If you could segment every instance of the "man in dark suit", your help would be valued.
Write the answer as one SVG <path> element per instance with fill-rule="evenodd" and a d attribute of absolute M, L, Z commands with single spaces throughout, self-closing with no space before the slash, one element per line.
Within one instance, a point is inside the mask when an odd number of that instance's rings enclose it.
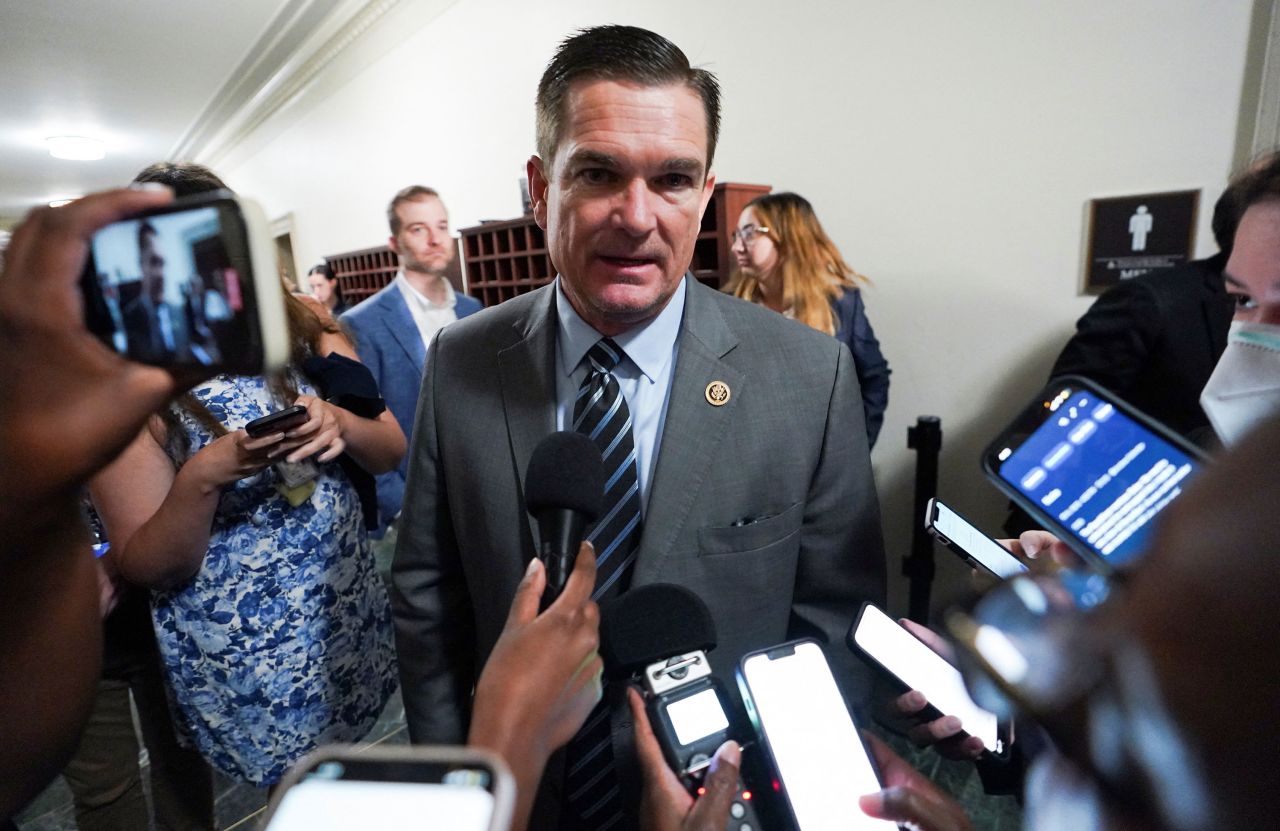
<path fill-rule="evenodd" d="M 1172 270 L 1145 275 L 1121 283 L 1104 293 L 1077 323 L 1077 330 L 1054 364 L 1051 377 L 1071 374 L 1089 377 L 1179 433 L 1196 440 L 1208 433 L 1209 422 L 1199 403 L 1200 393 L 1226 345 L 1228 329 L 1235 309 L 1235 298 L 1228 290 L 1222 273 L 1229 257 L 1238 220 L 1234 196 L 1230 187 L 1216 202 L 1212 228 L 1220 253 Z"/>
<path fill-rule="evenodd" d="M 130 353 L 137 360 L 154 363 L 163 361 L 168 355 L 184 361 L 190 351 L 184 311 L 181 307 L 169 304 L 165 297 L 165 259 L 159 243 L 157 229 L 149 222 L 144 221 L 139 225 L 137 235 L 141 278 L 135 292 L 130 284 L 120 286 L 121 312 Z"/>
<path fill-rule="evenodd" d="M 632 27 L 607 26 L 584 31 L 563 43 L 544 74 L 538 93 L 538 154 L 527 163 L 535 219 L 546 233 L 557 282 L 450 326 L 433 340 L 418 416 L 393 577 L 393 604 L 407 718 L 414 742 L 459 742 L 465 738 L 471 687 L 498 634 L 526 563 L 535 555 L 535 529 L 525 509 L 522 480 L 535 445 L 556 428 L 593 433 L 607 464 L 606 513 L 591 533 L 598 563 L 596 596 L 602 601 L 633 586 L 662 582 L 683 584 L 705 600 L 715 620 L 719 644 L 710 657 L 713 668 L 727 678 L 743 652 L 800 637 L 819 638 L 851 703 L 864 704 L 870 681 L 844 645 L 845 632 L 862 601 L 884 602 L 885 570 L 880 520 L 851 353 L 834 339 L 700 284 L 687 270 L 715 180 L 709 169 L 719 125 L 717 81 L 663 37 Z M 639 786 L 623 689 L 606 687 L 605 705 L 566 749 L 567 763 L 549 766 L 536 827 L 631 828 Z M 600 756 L 586 749 L 586 739 L 604 725 Z"/>
<path fill-rule="evenodd" d="M 415 414 L 429 341 L 440 328 L 483 308 L 476 299 L 454 292 L 445 274 L 457 250 L 449 231 L 448 213 L 435 190 L 417 185 L 398 191 L 387 209 L 391 234 L 388 245 L 401 257 L 401 270 L 390 284 L 340 317 L 353 335 L 359 357 L 375 376 L 384 399 L 407 437 L 412 437 Z M 386 525 L 400 513 L 408 467 L 407 455 L 397 469 L 376 476 L 380 523 Z"/>

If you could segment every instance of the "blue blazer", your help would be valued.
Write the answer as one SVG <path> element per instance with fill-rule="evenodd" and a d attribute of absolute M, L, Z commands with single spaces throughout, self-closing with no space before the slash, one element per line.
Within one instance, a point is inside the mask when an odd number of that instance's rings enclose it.
<path fill-rule="evenodd" d="M 863 404 L 868 442 L 869 446 L 874 445 L 883 423 L 888 401 L 890 367 L 884 357 L 865 312 L 865 307 L 858 288 L 846 289 L 842 296 L 833 302 L 837 323 L 836 338 L 847 345 L 853 356 Z"/>
<path fill-rule="evenodd" d="M 407 439 L 411 439 L 420 388 L 426 361 L 427 345 L 423 343 L 411 313 L 398 286 L 394 282 L 341 315 L 340 320 L 354 338 L 357 354 L 374 375 L 387 406 L 400 425 Z M 400 511 L 409 459 L 407 452 L 397 469 L 377 476 L 377 484 L 380 525 L 389 523 Z M 455 312 L 460 319 L 481 310 L 483 305 L 472 298 L 457 292 Z"/>

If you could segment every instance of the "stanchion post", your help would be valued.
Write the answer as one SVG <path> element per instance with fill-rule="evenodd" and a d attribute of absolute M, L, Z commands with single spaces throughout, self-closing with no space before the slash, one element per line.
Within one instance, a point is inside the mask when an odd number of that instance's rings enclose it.
<path fill-rule="evenodd" d="M 935 496 L 937 490 L 938 460 L 942 442 L 940 419 L 935 416 L 919 416 L 915 426 L 907 428 L 907 447 L 916 451 L 914 503 L 911 519 L 912 534 L 911 553 L 903 562 L 903 574 L 909 579 L 909 618 L 922 624 L 928 624 L 931 586 L 935 573 L 933 540 L 924 527 L 925 510 L 929 500 Z"/>

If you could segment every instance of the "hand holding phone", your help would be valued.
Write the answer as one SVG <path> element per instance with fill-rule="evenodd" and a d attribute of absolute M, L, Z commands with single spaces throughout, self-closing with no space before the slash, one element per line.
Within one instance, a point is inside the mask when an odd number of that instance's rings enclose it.
<path fill-rule="evenodd" d="M 276 433 L 282 433 L 302 425 L 308 418 L 308 412 L 306 407 L 296 404 L 287 408 L 250 421 L 244 427 L 246 433 L 253 438 L 259 438 Z"/>
<path fill-rule="evenodd" d="M 1027 566 L 998 542 L 984 534 L 975 526 L 940 500 L 931 498 L 926 508 L 925 527 L 940 542 L 963 559 L 972 567 L 980 569 L 1003 580 L 1028 570 Z"/>
<path fill-rule="evenodd" d="M 801 831 L 819 829 L 894 829 L 897 825 L 851 811 L 851 800 L 882 790 L 881 780 L 846 706 L 818 642 L 803 640 L 746 655 L 739 665 L 739 681 L 747 710 L 761 735 L 787 803 L 793 825 Z"/>
<path fill-rule="evenodd" d="M 936 740 L 957 734 L 945 717 L 959 719 L 959 728 L 980 740 L 985 751 L 996 756 L 1006 756 L 1011 738 L 1011 726 L 999 721 L 995 715 L 977 706 L 969 696 L 958 670 L 873 604 L 864 605 L 848 634 L 849 648 L 864 655 L 902 688 L 922 692 L 928 703 L 923 716 L 931 723 L 916 737 Z"/>
<path fill-rule="evenodd" d="M 1142 553 L 1157 518 L 1180 493 L 1201 467 L 1203 453 L 1180 437 L 1093 382 L 1068 375 L 1050 382 L 983 453 L 983 468 L 992 482 L 1045 528 L 1063 540 L 1097 568 L 1105 573 L 1132 561 Z"/>
<path fill-rule="evenodd" d="M 284 300 L 265 217 L 257 204 L 224 190 L 190 196 L 110 224 L 94 233 L 81 283 L 87 328 L 113 349 L 133 361 L 180 370 L 258 374 L 284 365 L 289 353 Z"/>

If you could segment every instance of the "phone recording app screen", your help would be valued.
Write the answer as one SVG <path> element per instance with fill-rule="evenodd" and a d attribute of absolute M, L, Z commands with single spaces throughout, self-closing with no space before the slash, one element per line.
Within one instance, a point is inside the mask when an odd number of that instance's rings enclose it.
<path fill-rule="evenodd" d="M 1003 451 L 999 475 L 1067 528 L 1099 555 L 1119 566 L 1143 551 L 1154 520 L 1181 492 L 1198 467 L 1196 460 L 1088 391 L 1065 390 L 1050 405 L 1049 418 L 1017 449 Z"/>
<path fill-rule="evenodd" d="M 743 671 L 754 707 L 779 772 L 800 831 L 846 831 L 862 829 L 897 829 L 896 824 L 868 817 L 858 809 L 857 797 L 882 790 L 821 649 L 816 643 L 797 643 L 794 654 L 772 658 L 756 654 L 743 663 Z"/>
<path fill-rule="evenodd" d="M 435 828 L 457 831 L 487 831 L 493 810 L 493 797 L 485 788 L 451 784 L 329 779 L 312 779 L 301 781 L 285 793 L 267 831 L 348 831 L 359 828 L 386 829 Z"/>
<path fill-rule="evenodd" d="M 238 273 L 232 266 L 223 235 L 221 215 L 217 207 L 203 207 L 114 223 L 96 233 L 92 242 L 93 265 L 113 331 L 112 342 L 118 352 L 147 360 L 169 359 L 211 365 L 222 361 L 221 345 L 228 336 L 227 327 L 244 305 Z"/>

